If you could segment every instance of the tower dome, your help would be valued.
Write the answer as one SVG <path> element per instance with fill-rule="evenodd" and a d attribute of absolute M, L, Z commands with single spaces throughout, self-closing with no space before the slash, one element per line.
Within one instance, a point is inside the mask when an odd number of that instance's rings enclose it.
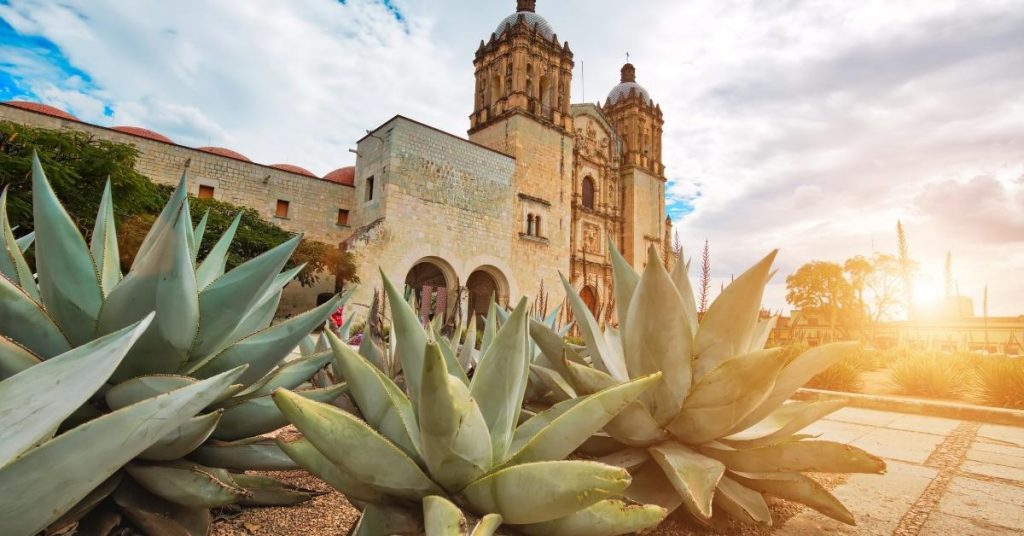
<path fill-rule="evenodd" d="M 608 96 L 607 105 L 613 105 L 626 98 L 634 91 L 641 96 L 648 105 L 653 105 L 654 103 L 646 89 L 636 82 L 636 72 L 635 67 L 630 63 L 626 63 L 621 70 L 621 82 L 612 89 Z"/>
<path fill-rule="evenodd" d="M 537 31 L 545 38 L 549 40 L 554 38 L 555 33 L 553 27 L 545 18 L 535 12 L 536 0 L 518 0 L 517 12 L 510 15 L 501 21 L 494 32 L 496 36 L 500 36 L 517 23 L 521 15 L 528 27 L 532 28 L 536 27 Z"/>

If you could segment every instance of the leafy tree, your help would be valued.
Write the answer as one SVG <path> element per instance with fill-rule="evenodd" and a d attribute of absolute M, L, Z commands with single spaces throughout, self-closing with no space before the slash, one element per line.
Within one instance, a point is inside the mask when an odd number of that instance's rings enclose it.
<path fill-rule="evenodd" d="M 865 305 L 872 322 L 877 322 L 894 317 L 901 301 L 901 297 L 904 293 L 904 280 L 899 261 L 896 257 L 886 254 L 876 254 L 871 260 L 871 271 L 865 279 L 865 286 L 872 299 Z"/>
<path fill-rule="evenodd" d="M 857 321 L 862 315 L 862 311 L 857 305 L 854 288 L 845 277 L 843 267 L 836 263 L 820 261 L 813 261 L 802 266 L 786 279 L 787 290 L 786 301 L 796 308 L 821 312 L 829 319 L 829 334 L 833 338 L 838 325 L 849 326 Z"/>
<path fill-rule="evenodd" d="M 118 227 L 122 268 L 127 271 L 143 239 L 173 190 L 171 186 L 155 184 L 134 169 L 138 152 L 135 146 L 97 139 L 84 132 L 35 128 L 9 122 L 0 122 L 0 188 L 7 187 L 9 191 L 8 209 L 12 224 L 24 231 L 32 230 L 31 181 L 31 154 L 36 149 L 54 189 L 71 216 L 86 237 L 91 233 L 105 181 L 110 178 L 115 204 L 115 217 Z M 288 239 L 293 234 L 263 219 L 255 210 L 211 199 L 193 198 L 189 199 L 194 225 L 209 211 L 205 240 L 200 247 L 200 258 L 206 255 L 216 242 L 208 237 L 218 236 L 226 230 L 237 213 L 242 212 L 242 218 L 229 254 L 228 267 L 233 267 L 264 252 Z M 338 271 L 347 282 L 358 282 L 351 254 L 342 254 L 337 248 L 317 241 L 303 240 L 289 262 L 289 266 L 306 263 L 306 268 L 296 277 L 304 287 L 315 284 L 319 273 Z"/>

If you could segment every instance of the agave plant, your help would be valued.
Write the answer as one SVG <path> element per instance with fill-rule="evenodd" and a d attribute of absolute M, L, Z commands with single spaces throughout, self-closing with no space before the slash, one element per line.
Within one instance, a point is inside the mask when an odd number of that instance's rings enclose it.
<path fill-rule="evenodd" d="M 140 321 L 154 310 L 153 319 L 109 375 L 109 384 L 89 394 L 89 401 L 64 422 L 66 427 L 111 412 L 112 416 L 149 398 L 196 385 L 244 365 L 232 383 L 207 402 L 199 415 L 169 429 L 152 445 L 136 454 L 119 486 L 105 486 L 93 505 L 110 493 L 120 510 L 141 529 L 150 535 L 195 531 L 210 524 L 209 508 L 235 503 L 300 502 L 312 494 L 279 484 L 228 473 L 250 469 L 275 470 L 297 468 L 272 440 L 256 437 L 288 423 L 269 396 L 276 387 L 298 388 L 332 359 L 329 352 L 282 363 L 303 337 L 325 320 L 343 298 L 337 296 L 318 308 L 271 327 L 282 288 L 302 267 L 281 271 L 300 238 L 296 237 L 225 273 L 227 250 L 240 221 L 238 217 L 198 266 L 196 256 L 204 233 L 206 217 L 193 230 L 183 178 L 143 242 L 129 272 L 121 276 L 110 186 L 104 192 L 91 242 L 88 246 L 52 190 L 37 157 L 33 159 L 34 248 L 37 277 L 33 277 L 6 215 L 6 192 L 0 196 L 0 240 L 0 378 L 36 368 L 58 355 Z M 344 384 L 329 388 L 299 391 L 299 395 L 326 402 L 336 399 L 345 388 Z M 112 434 L 109 440 L 120 440 L 121 434 Z"/>
<path fill-rule="evenodd" d="M 428 332 L 397 290 L 385 276 L 384 282 L 391 306 L 396 349 L 403 371 L 408 394 L 374 365 L 334 335 L 327 334 L 339 367 L 351 388 L 350 393 L 363 419 L 335 407 L 306 399 L 280 388 L 273 399 L 304 437 L 291 443 L 279 440 L 281 448 L 298 463 L 365 508 L 353 535 L 418 534 L 420 518 L 410 511 L 426 497 L 438 496 L 485 519 L 474 535 L 490 535 L 500 522 L 524 533 L 593 536 L 623 534 L 658 524 L 666 512 L 658 506 L 628 505 L 620 497 L 630 480 L 626 470 L 597 462 L 564 460 L 579 444 L 603 426 L 658 379 L 657 373 L 558 405 L 519 424 L 528 371 L 526 301 L 522 301 L 487 346 L 470 381 L 454 356 Z"/>
<path fill-rule="evenodd" d="M 840 343 L 814 348 L 789 361 L 778 349 L 763 349 L 775 319 L 760 319 L 762 292 L 771 276 L 775 251 L 727 286 L 702 317 L 698 317 L 686 267 L 681 256 L 670 276 L 652 247 L 642 276 L 637 274 L 611 245 L 619 328 L 602 329 L 568 281 L 562 280 L 587 347 L 581 354 L 544 326 L 534 322 L 530 329 L 552 367 L 533 367 L 557 396 L 570 400 L 656 372 L 663 374 L 659 382 L 607 424 L 602 440 L 607 454 L 598 460 L 628 469 L 634 479 L 624 495 L 637 502 L 657 504 L 672 512 L 681 506 L 700 522 L 710 522 L 715 508 L 743 521 L 770 525 L 772 521 L 764 494 L 802 503 L 844 523 L 854 524 L 853 515 L 832 495 L 803 472 L 881 473 L 885 462 L 857 448 L 800 434 L 801 429 L 843 406 L 836 402 L 786 402 L 789 397 L 812 377 L 842 359 L 856 345 Z"/>

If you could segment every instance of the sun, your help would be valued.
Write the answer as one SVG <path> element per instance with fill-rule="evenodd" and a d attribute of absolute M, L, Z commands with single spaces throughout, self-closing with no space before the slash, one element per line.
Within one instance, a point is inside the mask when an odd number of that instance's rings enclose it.
<path fill-rule="evenodd" d="M 913 283 L 913 300 L 915 305 L 921 308 L 929 308 L 939 305 L 943 297 L 943 289 L 929 278 L 920 278 Z"/>

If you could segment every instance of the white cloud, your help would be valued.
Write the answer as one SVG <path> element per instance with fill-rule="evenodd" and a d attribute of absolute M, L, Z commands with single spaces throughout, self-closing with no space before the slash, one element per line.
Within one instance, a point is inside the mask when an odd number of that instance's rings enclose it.
<path fill-rule="evenodd" d="M 665 149 L 672 199 L 692 203 L 695 211 L 676 224 L 689 251 L 710 239 L 717 278 L 739 273 L 774 247 L 781 248 L 779 275 L 766 300 L 770 308 L 784 307 L 784 276 L 809 259 L 842 260 L 853 255 L 894 249 L 896 219 L 904 219 L 917 260 L 940 267 L 946 250 L 953 250 L 962 289 L 977 296 L 989 284 L 992 313 L 1020 314 L 1024 300 L 1024 252 L 1020 217 L 1024 153 L 1024 0 L 868 0 L 862 1 L 651 0 L 626 4 L 610 0 L 539 0 L 538 10 L 577 54 L 573 100 L 598 101 L 616 83 L 626 50 L 631 53 L 640 80 L 665 110 Z M 322 173 L 352 161 L 347 149 L 367 130 L 399 112 L 459 134 L 467 129 L 473 89 L 472 53 L 514 5 L 514 1 L 396 0 L 404 21 L 373 0 L 214 1 L 146 2 L 25 0 L 0 7 L 0 16 L 19 32 L 43 36 L 57 44 L 72 64 L 92 78 L 85 87 L 71 87 L 39 56 L 23 52 L 1 66 L 21 74 L 35 92 L 69 107 L 85 119 L 106 124 L 136 124 L 157 130 L 183 143 L 225 145 L 265 163 L 292 162 Z M 114 117 L 104 117 L 100 103 L 111 106 Z"/>

